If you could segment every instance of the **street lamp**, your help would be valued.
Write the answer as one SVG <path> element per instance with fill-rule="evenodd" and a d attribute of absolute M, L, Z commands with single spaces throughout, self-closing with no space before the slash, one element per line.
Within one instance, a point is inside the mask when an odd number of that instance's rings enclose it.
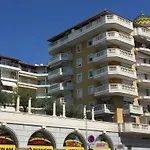
<path fill-rule="evenodd" d="M 87 110 L 87 106 L 85 104 L 84 107 L 83 114 L 84 112 L 83 116 L 84 114 L 85 124 L 85 130 L 86 144 L 86 150 L 88 150 L 88 135 L 87 122 L 87 113 L 91 111 L 89 110 Z"/>

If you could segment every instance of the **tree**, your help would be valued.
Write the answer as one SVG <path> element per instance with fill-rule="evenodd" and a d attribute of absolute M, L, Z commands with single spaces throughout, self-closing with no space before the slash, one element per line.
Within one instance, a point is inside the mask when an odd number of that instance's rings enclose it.
<path fill-rule="evenodd" d="M 36 90 L 24 88 L 19 88 L 18 90 L 18 94 L 20 97 L 20 106 L 24 107 L 23 108 L 23 111 L 26 112 L 27 112 L 28 102 L 29 98 L 32 98 L 32 106 L 36 105 L 35 104 L 36 96 Z"/>

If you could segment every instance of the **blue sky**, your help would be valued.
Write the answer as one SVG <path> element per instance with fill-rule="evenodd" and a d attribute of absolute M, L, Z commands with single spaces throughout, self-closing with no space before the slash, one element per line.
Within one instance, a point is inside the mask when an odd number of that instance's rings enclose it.
<path fill-rule="evenodd" d="M 144 1 L 138 0 L 0 0 L 0 54 L 2 55 L 20 59 L 21 61 L 32 64 L 39 63 L 37 64 L 43 63 L 47 63 L 49 57 L 48 50 L 48 44 L 47 39 L 78 23 L 89 17 L 94 15 L 99 12 L 105 9 L 109 10 L 120 15 L 132 20 L 142 12 L 147 15 L 150 15 L 150 0 L 142 0 Z"/>

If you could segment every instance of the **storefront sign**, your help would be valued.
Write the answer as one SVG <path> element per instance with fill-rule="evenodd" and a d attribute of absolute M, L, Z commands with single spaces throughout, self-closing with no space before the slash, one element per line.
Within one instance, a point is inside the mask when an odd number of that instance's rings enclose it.
<path fill-rule="evenodd" d="M 67 150 L 84 150 L 84 148 L 82 147 L 65 147 L 62 149 Z"/>
<path fill-rule="evenodd" d="M 40 146 L 36 145 L 38 146 L 29 145 L 27 146 L 28 150 L 53 150 L 53 147 L 51 146 Z"/>
<path fill-rule="evenodd" d="M 14 145 L 0 145 L 0 150 L 16 150 L 16 146 Z"/>

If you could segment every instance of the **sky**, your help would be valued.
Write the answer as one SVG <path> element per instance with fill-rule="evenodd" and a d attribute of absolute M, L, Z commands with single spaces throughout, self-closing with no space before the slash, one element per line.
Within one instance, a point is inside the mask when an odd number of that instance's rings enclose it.
<path fill-rule="evenodd" d="M 0 55 L 6 56 L 19 59 L 23 62 L 31 64 L 46 64 L 50 56 L 48 53 L 48 44 L 47 39 L 56 35 L 63 31 L 84 20 L 102 11 L 102 10 L 106 9 L 131 20 L 132 20 L 142 13 L 146 15 L 150 16 L 150 0 L 89 0 L 0 0 Z"/>

